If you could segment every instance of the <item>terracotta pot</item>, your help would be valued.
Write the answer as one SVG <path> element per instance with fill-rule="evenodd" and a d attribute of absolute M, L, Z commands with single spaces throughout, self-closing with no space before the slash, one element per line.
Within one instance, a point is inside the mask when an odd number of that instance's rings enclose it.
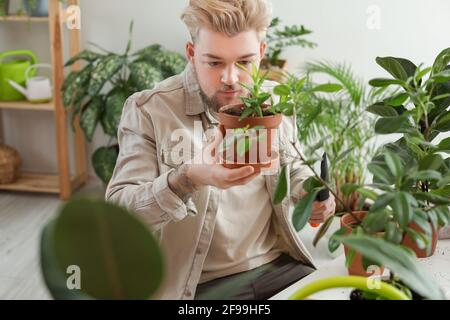
<path fill-rule="evenodd" d="M 361 253 L 355 251 L 355 255 L 353 261 L 349 267 L 348 266 L 348 271 L 349 275 L 361 276 L 368 277 L 374 274 L 370 273 L 367 273 L 363 266 Z M 341 227 L 347 228 L 346 236 L 352 232 L 353 227 L 357 225 L 356 219 L 348 213 L 341 217 Z M 361 220 L 367 215 L 367 211 L 356 211 L 352 213 Z M 344 244 L 344 249 L 346 258 L 351 249 Z M 382 275 L 384 271 L 384 266 L 379 266 Z M 382 236 L 385 234 L 381 232 L 376 235 Z"/>
<path fill-rule="evenodd" d="M 433 229 L 432 236 L 432 245 L 431 249 L 430 254 L 427 254 L 426 249 L 420 249 L 412 238 L 407 234 L 405 235 L 401 244 L 413 250 L 418 258 L 424 258 L 432 256 L 434 253 L 436 248 L 438 237 L 439 232 L 441 228 L 442 227 L 438 226 L 437 230 Z M 423 233 L 424 231 L 421 227 L 414 222 L 410 222 L 408 226 L 412 229 L 418 232 Z"/>
<path fill-rule="evenodd" d="M 278 128 L 282 120 L 282 114 L 263 116 L 265 117 L 249 117 L 239 122 L 240 116 L 226 113 L 233 110 L 239 113 L 243 110 L 244 104 L 233 104 L 220 108 L 218 116 L 224 138 L 228 132 L 229 135 L 231 133 L 226 131 L 241 128 L 248 126 L 252 127 L 259 126 L 268 129 L 263 132 L 257 131 L 255 138 L 260 136 L 261 133 L 267 136 L 258 141 L 253 141 L 249 150 L 242 156 L 238 155 L 237 148 L 237 141 L 235 141 L 233 146 L 229 149 L 225 150 L 221 156 L 224 166 L 230 168 L 235 168 L 250 165 L 254 167 L 256 171 L 273 166 L 279 157 L 278 153 L 272 151 L 272 142 L 274 134 L 273 130 Z M 269 106 L 264 104 L 263 109 Z M 230 149 L 233 151 L 231 155 Z"/>

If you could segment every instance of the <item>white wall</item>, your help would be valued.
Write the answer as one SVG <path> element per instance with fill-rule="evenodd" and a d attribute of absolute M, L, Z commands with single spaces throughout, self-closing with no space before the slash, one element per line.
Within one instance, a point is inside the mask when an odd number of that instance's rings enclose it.
<path fill-rule="evenodd" d="M 320 45 L 315 49 L 305 49 L 291 48 L 286 53 L 290 67 L 294 70 L 306 60 L 320 60 L 345 61 L 352 64 L 354 71 L 366 80 L 385 73 L 374 63 L 375 56 L 392 55 L 410 58 L 413 62 L 431 64 L 438 51 L 450 46 L 450 0 L 317 0 L 313 1 L 297 0 L 273 0 L 274 14 L 280 17 L 287 24 L 303 24 L 315 32 L 309 38 Z M 135 28 L 133 39 L 134 50 L 152 43 L 159 43 L 170 49 L 183 53 L 187 32 L 178 17 L 188 0 L 159 1 L 155 0 L 81 0 L 82 20 L 82 48 L 89 48 L 88 42 L 92 41 L 110 50 L 120 52 L 125 49 L 128 33 L 129 22 L 134 18 Z M 53 120 L 50 115 L 40 112 L 3 111 L 6 142 L 18 148 L 24 160 L 24 168 L 39 168 L 44 171 L 56 171 Z M 37 52 L 42 61 L 49 61 L 48 42 L 46 37 L 47 27 L 41 24 L 0 23 L 0 51 L 22 48 L 30 48 Z M 380 29 L 368 29 L 367 22 L 370 17 L 366 10 L 372 6 L 380 10 Z M 88 146 L 89 156 L 97 146 L 105 144 L 107 139 L 99 129 L 95 136 L 94 143 Z"/>

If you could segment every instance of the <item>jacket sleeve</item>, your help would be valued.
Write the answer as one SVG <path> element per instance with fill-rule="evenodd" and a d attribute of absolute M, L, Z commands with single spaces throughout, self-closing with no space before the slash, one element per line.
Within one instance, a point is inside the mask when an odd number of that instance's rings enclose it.
<path fill-rule="evenodd" d="M 142 107 L 138 106 L 133 94 L 125 103 L 118 130 L 119 154 L 112 177 L 107 187 L 105 199 L 132 210 L 146 223 L 152 226 L 153 231 L 157 231 L 170 221 L 178 221 L 187 216 L 187 209 L 185 204 L 168 186 L 168 175 L 173 169 L 163 174 L 159 172 L 157 152 L 154 129 L 150 115 Z"/>

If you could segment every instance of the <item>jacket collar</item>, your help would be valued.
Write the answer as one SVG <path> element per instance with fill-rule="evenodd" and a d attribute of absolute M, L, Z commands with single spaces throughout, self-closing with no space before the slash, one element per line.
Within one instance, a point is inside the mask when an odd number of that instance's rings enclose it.
<path fill-rule="evenodd" d="M 189 62 L 186 67 L 183 73 L 183 84 L 185 91 L 186 97 L 185 95 L 186 101 L 186 115 L 197 115 L 205 112 L 206 108 L 201 97 L 200 92 L 200 87 L 194 71 L 194 68 L 191 62 Z"/>

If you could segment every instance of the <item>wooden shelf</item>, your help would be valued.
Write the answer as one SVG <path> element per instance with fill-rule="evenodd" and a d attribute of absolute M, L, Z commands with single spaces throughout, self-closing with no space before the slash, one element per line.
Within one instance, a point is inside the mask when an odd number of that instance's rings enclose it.
<path fill-rule="evenodd" d="M 12 15 L 8 16 L 0 17 L 0 21 L 2 21 L 9 22 L 7 21 L 14 22 L 44 22 L 48 23 L 49 21 L 49 17 L 37 17 L 21 16 Z"/>
<path fill-rule="evenodd" d="M 52 193 L 56 194 L 60 193 L 59 179 L 57 174 L 42 174 L 36 173 L 22 172 L 20 176 L 14 183 L 10 184 L 0 184 L 0 190 L 7 191 L 20 191 L 29 192 Z M 85 179 L 81 176 L 72 176 L 71 179 L 71 186 L 75 189 L 83 185 Z"/>
<path fill-rule="evenodd" d="M 0 109 L 7 109 L 28 110 L 49 111 L 54 111 L 55 109 L 54 104 L 53 102 L 45 103 L 32 103 L 25 101 L 16 101 L 12 102 L 4 101 L 0 101 Z"/>
<path fill-rule="evenodd" d="M 11 184 L 0 184 L 0 190 L 17 191 L 39 192 L 52 193 L 59 193 L 59 187 L 58 176 L 56 175 L 29 173 L 23 172 L 17 181 Z"/>

